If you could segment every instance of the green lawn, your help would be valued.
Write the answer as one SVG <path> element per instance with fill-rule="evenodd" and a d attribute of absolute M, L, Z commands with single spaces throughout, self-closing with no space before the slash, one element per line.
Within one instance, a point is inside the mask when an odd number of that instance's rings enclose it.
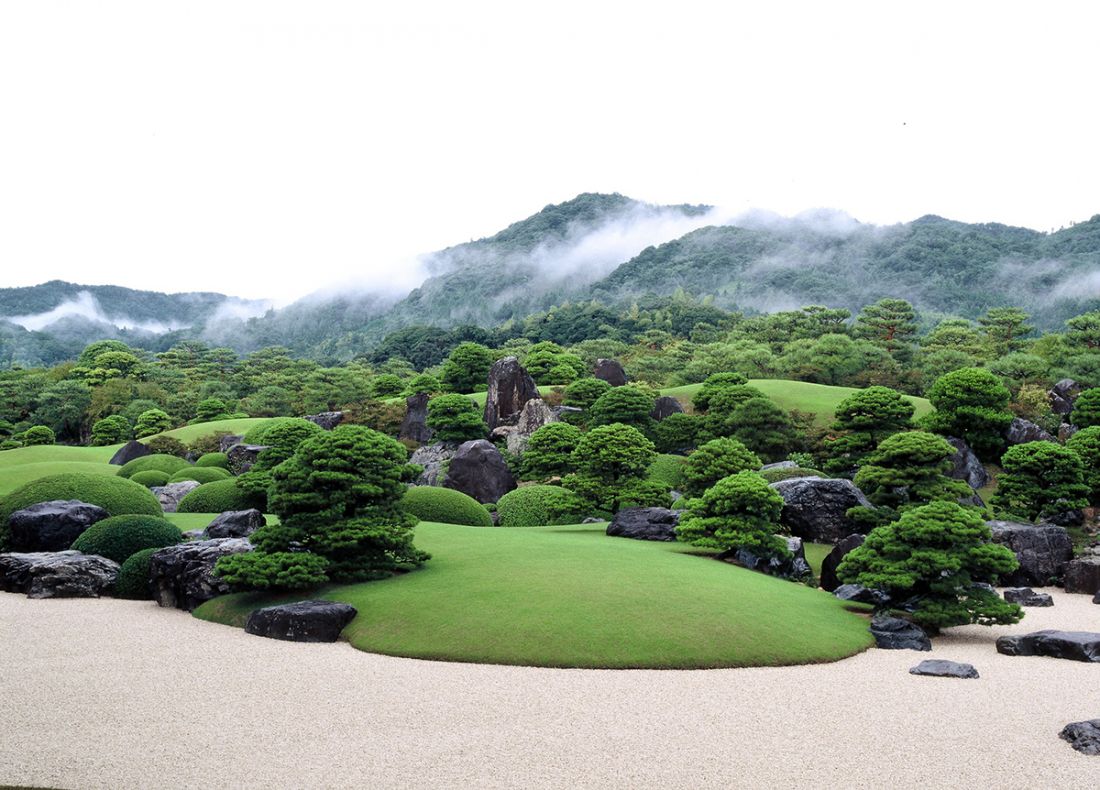
<path fill-rule="evenodd" d="M 849 611 L 830 594 L 692 554 L 686 545 L 607 538 L 604 525 L 501 529 L 422 523 L 417 529 L 416 544 L 435 555 L 422 569 L 385 581 L 327 588 L 321 597 L 352 603 L 360 613 L 344 633 L 354 647 L 370 652 L 442 660 L 563 667 L 652 668 L 696 668 L 794 664 L 837 660 L 861 651 L 872 644 L 865 619 Z M 251 610 L 283 598 L 260 594 L 238 594 L 215 599 L 194 612 L 199 618 L 241 626 Z"/>
<path fill-rule="evenodd" d="M 804 550 L 807 561 L 811 567 L 816 577 L 820 576 L 822 563 L 825 558 L 835 547 L 830 544 L 823 544 L 804 542 Z"/>
<path fill-rule="evenodd" d="M 202 437 L 211 435 L 217 432 L 223 432 L 242 435 L 255 426 L 268 421 L 273 418 L 239 418 L 194 424 L 171 430 L 157 435 L 163 435 L 175 438 L 183 443 L 188 444 Z"/>

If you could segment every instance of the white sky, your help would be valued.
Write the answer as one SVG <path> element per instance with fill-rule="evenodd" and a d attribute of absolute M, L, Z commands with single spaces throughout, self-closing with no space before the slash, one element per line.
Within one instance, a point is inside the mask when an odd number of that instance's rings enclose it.
<path fill-rule="evenodd" d="M 757 207 L 789 214 L 816 207 L 841 208 L 864 222 L 893 223 L 932 213 L 966 221 L 997 221 L 1048 230 L 1100 213 L 1099 5 L 1095 3 L 758 3 L 628 2 L 386 3 L 304 2 L 9 0 L 0 11 L 0 286 L 28 285 L 54 278 L 162 290 L 206 290 L 287 300 L 340 280 L 409 285 L 414 255 L 482 236 L 581 191 L 616 191 L 651 202 L 711 203 L 733 211 Z"/>

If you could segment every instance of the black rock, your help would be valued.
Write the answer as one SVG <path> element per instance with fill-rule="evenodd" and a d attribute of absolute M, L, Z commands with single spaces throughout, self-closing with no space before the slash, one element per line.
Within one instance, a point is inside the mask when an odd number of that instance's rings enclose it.
<path fill-rule="evenodd" d="M 999 653 L 1012 656 L 1042 656 L 1087 662 L 1100 663 L 1100 633 L 1051 630 L 1043 630 L 1024 635 L 1003 636 L 996 639 L 996 648 Z"/>
<path fill-rule="evenodd" d="M 1047 394 L 1053 413 L 1065 416 L 1072 412 L 1075 401 L 1082 389 L 1075 380 L 1067 378 L 1057 382 Z"/>
<path fill-rule="evenodd" d="M 510 424 L 518 415 L 528 400 L 541 397 L 536 384 L 533 379 L 514 356 L 508 356 L 496 361 L 492 366 L 489 373 L 484 418 L 490 431 L 502 424 Z"/>
<path fill-rule="evenodd" d="M 869 629 L 876 641 L 876 647 L 883 649 L 909 649 L 921 651 L 931 651 L 931 643 L 927 635 L 919 626 L 906 620 L 882 614 L 876 614 L 873 618 Z"/>
<path fill-rule="evenodd" d="M 988 485 L 990 477 L 984 466 L 964 440 L 953 437 L 947 437 L 947 441 L 955 448 L 955 454 L 951 457 L 952 467 L 947 473 L 950 478 L 966 481 L 971 488 L 976 490 Z"/>
<path fill-rule="evenodd" d="M 289 641 L 306 642 L 336 642 L 342 630 L 356 617 L 357 610 L 348 604 L 316 600 L 256 609 L 250 614 L 245 625 L 246 632 L 255 635 Z"/>
<path fill-rule="evenodd" d="M 263 445 L 235 444 L 226 451 L 228 458 L 230 471 L 235 475 L 239 475 L 249 471 L 256 461 L 260 453 L 268 448 Z"/>
<path fill-rule="evenodd" d="M 457 450 L 459 445 L 455 443 L 448 442 L 425 445 L 415 450 L 410 459 L 410 463 L 422 467 L 422 471 L 414 484 L 422 486 L 441 486 L 446 475 L 446 469 Z"/>
<path fill-rule="evenodd" d="M 909 673 L 917 675 L 966 679 L 979 679 L 979 674 L 975 667 L 968 663 L 962 663 L 946 660 L 924 660 L 914 667 L 910 668 Z"/>
<path fill-rule="evenodd" d="M 1047 524 L 1038 525 L 1003 521 L 991 521 L 986 523 L 991 529 L 993 541 L 1007 546 L 1015 553 L 1020 565 L 1018 569 L 1002 579 L 1004 584 L 1014 586 L 1045 586 L 1056 582 L 1062 578 L 1073 555 L 1073 543 L 1064 527 Z"/>
<path fill-rule="evenodd" d="M 244 538 L 223 538 L 179 544 L 158 550 L 150 557 L 150 581 L 154 599 L 161 607 L 173 607 L 191 611 L 206 601 L 231 591 L 229 584 L 212 574 L 214 566 L 219 557 L 250 551 L 253 546 Z"/>
<path fill-rule="evenodd" d="M 615 514 L 606 531 L 607 535 L 641 540 L 662 541 L 675 541 L 680 512 L 664 508 L 652 507 L 624 508 Z"/>
<path fill-rule="evenodd" d="M 219 452 L 228 453 L 229 449 L 235 445 L 240 444 L 243 439 L 243 435 L 227 435 L 219 438 Z"/>
<path fill-rule="evenodd" d="M 651 418 L 657 421 L 661 421 L 674 414 L 680 414 L 685 412 L 680 402 L 676 398 L 669 396 L 661 396 L 656 399 L 654 407 L 650 414 Z"/>
<path fill-rule="evenodd" d="M 818 477 L 804 477 L 778 481 L 769 485 L 785 499 L 780 519 L 793 535 L 812 542 L 825 543 L 834 543 L 857 531 L 856 526 L 846 515 L 847 510 L 856 506 L 872 507 L 870 503 L 862 493 L 849 479 L 826 479 Z"/>
<path fill-rule="evenodd" d="M 1053 436 L 1036 424 L 1020 417 L 1015 417 L 1004 432 L 1004 437 L 1008 445 L 1012 446 L 1037 441 L 1055 441 Z"/>
<path fill-rule="evenodd" d="M 135 440 L 130 440 L 119 449 L 110 459 L 109 463 L 115 465 L 123 465 L 135 459 L 149 455 L 153 452 L 144 444 Z"/>
<path fill-rule="evenodd" d="M 230 538 L 242 538 L 247 537 L 255 531 L 266 524 L 266 519 L 262 512 L 257 509 L 249 509 L 238 511 L 229 511 L 221 513 L 203 531 L 203 539 Z"/>
<path fill-rule="evenodd" d="M 856 533 L 847 536 L 838 542 L 831 552 L 823 559 L 819 582 L 821 589 L 832 592 L 841 585 L 836 573 L 837 568 L 846 555 L 863 544 L 866 536 Z"/>
<path fill-rule="evenodd" d="M 1064 527 L 1075 527 L 1083 525 L 1085 520 L 1084 512 L 1079 509 L 1074 509 L 1061 512 L 1047 516 L 1043 522 Z"/>
<path fill-rule="evenodd" d="M 197 481 L 189 480 L 175 483 L 170 483 L 164 486 L 155 486 L 149 489 L 157 498 L 161 505 L 163 512 L 168 513 L 177 512 L 179 502 L 188 494 L 200 485 Z"/>
<path fill-rule="evenodd" d="M 1067 724 L 1060 733 L 1060 737 L 1068 742 L 1074 749 L 1087 755 L 1100 755 L 1100 718 Z"/>
<path fill-rule="evenodd" d="M 855 584 L 844 584 L 837 587 L 833 592 L 834 596 L 841 600 L 880 606 L 885 606 L 891 600 L 885 592 Z"/>
<path fill-rule="evenodd" d="M 1006 588 L 1003 594 L 1004 600 L 1010 603 L 1015 603 L 1024 607 L 1050 607 L 1054 605 L 1052 597 L 1046 593 L 1037 593 L 1029 587 Z"/>
<path fill-rule="evenodd" d="M 624 386 L 628 380 L 624 369 L 619 361 L 612 359 L 602 359 L 597 359 L 593 374 L 595 378 L 605 381 L 613 387 Z"/>
<path fill-rule="evenodd" d="M 88 555 L 72 550 L 55 552 L 15 553 L 0 554 L 0 591 L 25 593 L 29 598 L 97 597 L 112 590 L 116 581 L 120 565 L 111 560 L 97 555 Z"/>
<path fill-rule="evenodd" d="M 1100 604 L 1100 591 L 1098 591 L 1095 595 L 1093 599 L 1093 603 L 1096 604 Z"/>
<path fill-rule="evenodd" d="M 516 483 L 501 454 L 495 446 L 486 440 L 476 440 L 461 444 L 451 459 L 443 485 L 467 494 L 483 504 L 497 502 L 503 495 L 516 488 Z"/>
<path fill-rule="evenodd" d="M 423 444 L 430 442 L 434 432 L 426 425 L 427 413 L 427 405 L 430 398 L 429 393 L 418 393 L 406 398 L 406 413 L 399 432 L 399 439 L 413 441 Z"/>
<path fill-rule="evenodd" d="M 12 513 L 9 519 L 10 535 L 10 547 L 17 552 L 56 552 L 68 549 L 80 534 L 93 524 L 108 517 L 109 513 L 103 508 L 76 500 L 54 500 L 35 504 Z"/>
<path fill-rule="evenodd" d="M 804 580 L 812 576 L 812 570 L 805 557 L 803 542 L 801 538 L 784 536 L 778 536 L 786 542 L 788 550 L 792 556 L 788 558 L 762 557 L 746 549 L 738 549 L 733 556 L 736 561 L 748 569 L 764 573 L 781 578 L 795 580 Z"/>
<path fill-rule="evenodd" d="M 1096 594 L 1100 592 L 1100 556 L 1083 556 L 1069 562 L 1065 569 L 1065 592 L 1070 593 Z"/>
<path fill-rule="evenodd" d="M 343 421 L 344 413 L 341 411 L 333 411 L 329 412 L 324 412 L 313 415 L 305 416 L 305 420 L 315 423 L 326 431 L 331 430 L 338 426 Z"/>

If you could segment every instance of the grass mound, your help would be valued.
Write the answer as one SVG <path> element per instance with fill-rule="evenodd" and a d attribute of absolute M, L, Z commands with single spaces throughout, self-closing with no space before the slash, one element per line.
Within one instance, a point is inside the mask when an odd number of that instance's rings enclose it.
<path fill-rule="evenodd" d="M 818 470 L 810 468 L 790 467 L 778 467 L 776 468 L 762 470 L 758 473 L 769 483 L 772 483 L 793 478 L 814 476 L 821 477 L 828 477 L 825 474 Z"/>
<path fill-rule="evenodd" d="M 184 444 L 191 445 L 198 439 L 221 432 L 236 435 L 242 435 L 259 425 L 269 422 L 273 418 L 232 418 L 228 419 L 193 424 L 161 433 L 156 436 L 168 436 L 176 439 Z"/>
<path fill-rule="evenodd" d="M 154 549 L 177 544 L 182 541 L 182 534 L 176 526 L 162 517 L 142 515 L 124 515 L 110 517 L 94 524 L 82 533 L 72 544 L 72 548 L 83 553 L 102 556 L 123 564 L 135 553 L 144 549 Z"/>
<path fill-rule="evenodd" d="M 218 452 L 211 452 L 201 455 L 195 462 L 195 466 L 202 468 L 210 467 L 228 469 L 229 461 L 226 453 Z"/>
<path fill-rule="evenodd" d="M 836 660 L 864 650 L 873 643 L 865 619 L 847 611 L 844 604 L 826 593 L 692 554 L 686 545 L 607 538 L 604 525 L 491 530 L 423 522 L 417 529 L 417 545 L 433 554 L 433 559 L 419 570 L 383 581 L 329 588 L 321 596 L 355 605 L 360 613 L 344 633 L 354 647 L 371 652 L 428 659 L 558 667 L 656 668 L 697 668 L 800 664 Z M 212 600 L 194 612 L 199 618 L 241 626 L 252 609 L 269 604 L 276 598 L 258 594 L 236 594 Z M 318 597 L 313 590 L 299 599 Z"/>
<path fill-rule="evenodd" d="M 177 472 L 190 466 L 189 462 L 177 456 L 164 454 L 151 454 L 130 461 L 120 467 L 117 473 L 119 477 L 130 478 L 136 473 L 148 471 L 158 471 L 166 473 L 171 476 Z"/>
<path fill-rule="evenodd" d="M 427 486 L 417 486 L 409 489 L 402 499 L 401 506 L 405 511 L 413 514 L 422 521 L 427 521 L 470 526 L 493 526 L 492 519 L 487 509 L 467 494 L 452 489 Z"/>
<path fill-rule="evenodd" d="M 170 476 L 168 473 L 159 470 L 151 469 L 133 474 L 129 479 L 134 482 L 149 488 L 157 486 L 164 486 L 169 482 Z"/>
<path fill-rule="evenodd" d="M 262 502 L 239 487 L 235 479 L 227 479 L 202 484 L 183 497 L 176 510 L 182 513 L 218 513 L 234 510 L 242 510 L 261 506 Z"/>
<path fill-rule="evenodd" d="M 584 518 L 585 504 L 575 495 L 559 486 L 541 485 L 530 485 L 515 489 L 501 497 L 497 504 L 497 510 L 500 527 L 524 527 L 551 526 L 575 523 Z"/>
<path fill-rule="evenodd" d="M 172 475 L 168 482 L 172 483 L 188 481 L 195 481 L 201 484 L 223 480 L 232 479 L 232 475 L 226 470 L 218 467 L 206 467 L 191 466 L 182 469 Z"/>

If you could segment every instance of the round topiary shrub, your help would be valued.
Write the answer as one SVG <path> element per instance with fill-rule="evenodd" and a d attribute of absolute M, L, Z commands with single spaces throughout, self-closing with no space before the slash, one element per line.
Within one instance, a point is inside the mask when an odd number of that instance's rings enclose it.
<path fill-rule="evenodd" d="M 134 600 L 151 600 L 153 596 L 150 587 L 150 558 L 159 548 L 147 548 L 132 554 L 121 566 L 116 582 L 115 596 L 119 598 Z"/>
<path fill-rule="evenodd" d="M 586 515 L 586 504 L 576 495 L 561 487 L 545 485 L 531 485 L 521 487 L 503 495 L 497 503 L 497 511 L 499 518 L 499 525 L 503 527 L 517 527 L 548 526 L 579 523 Z"/>
<path fill-rule="evenodd" d="M 222 452 L 211 452 L 203 455 L 195 461 L 195 466 L 203 468 L 210 467 L 228 469 L 229 462 L 227 454 Z"/>
<path fill-rule="evenodd" d="M 82 533 L 72 544 L 72 548 L 83 553 L 102 556 L 122 564 L 138 551 L 150 548 L 156 549 L 178 544 L 182 541 L 182 534 L 176 526 L 162 517 L 143 515 L 124 515 L 110 517 L 94 524 Z"/>
<path fill-rule="evenodd" d="M 129 479 L 134 482 L 149 488 L 156 486 L 164 486 L 169 482 L 170 476 L 168 473 L 155 469 L 135 473 Z"/>
<path fill-rule="evenodd" d="M 172 483 L 190 481 L 195 481 L 201 484 L 230 479 L 233 477 L 227 470 L 216 467 L 201 467 L 193 466 L 181 470 L 172 475 L 168 482 Z"/>
<path fill-rule="evenodd" d="M 471 497 L 457 490 L 428 486 L 416 486 L 409 489 L 401 500 L 401 508 L 423 521 L 474 526 L 493 526 L 492 519 L 487 509 Z"/>
<path fill-rule="evenodd" d="M 235 479 L 227 479 L 202 484 L 182 498 L 177 508 L 177 512 L 196 513 L 219 513 L 232 510 L 242 510 L 263 506 L 263 497 L 248 494 L 239 487 Z"/>
<path fill-rule="evenodd" d="M 268 444 L 266 434 L 270 429 L 291 426 L 299 426 L 303 431 L 310 432 L 310 428 L 301 424 L 306 423 L 317 428 L 316 424 L 302 418 L 288 417 L 281 417 L 267 420 L 252 427 L 243 436 L 242 443 L 263 445 Z"/>
<path fill-rule="evenodd" d="M 84 473 L 68 473 L 40 478 L 21 487 L 0 500 L 0 550 L 6 545 L 8 530 L 8 520 L 13 512 L 41 502 L 56 500 L 77 500 L 102 507 L 112 515 L 135 514 L 162 515 L 162 508 L 156 497 L 145 487 L 130 480 L 114 476 Z"/>
<path fill-rule="evenodd" d="M 132 460 L 121 466 L 117 473 L 118 477 L 129 478 L 139 472 L 154 470 L 164 472 L 171 476 L 182 469 L 191 466 L 187 461 L 174 455 L 162 454 L 152 454 Z"/>
<path fill-rule="evenodd" d="M 779 467 L 759 471 L 759 473 L 768 483 L 772 483 L 792 478 L 816 476 L 819 477 L 828 477 L 825 474 L 818 470 L 812 468 L 792 467 Z"/>

